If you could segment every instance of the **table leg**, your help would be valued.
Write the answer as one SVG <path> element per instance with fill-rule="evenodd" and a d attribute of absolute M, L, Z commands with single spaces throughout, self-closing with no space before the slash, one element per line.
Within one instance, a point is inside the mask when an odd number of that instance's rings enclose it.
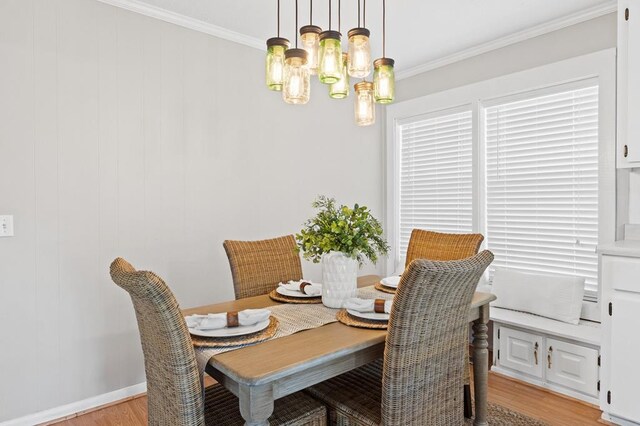
<path fill-rule="evenodd" d="M 489 320 L 489 304 L 479 307 L 479 318 L 473 322 L 473 359 L 475 406 L 475 414 L 474 426 L 487 426 L 487 400 L 488 378 L 488 328 L 487 324 Z"/>
<path fill-rule="evenodd" d="M 273 414 L 274 407 L 273 391 L 271 385 L 253 386 L 240 385 L 239 390 L 239 396 L 240 412 L 245 422 L 245 426 L 269 426 L 268 418 Z"/>

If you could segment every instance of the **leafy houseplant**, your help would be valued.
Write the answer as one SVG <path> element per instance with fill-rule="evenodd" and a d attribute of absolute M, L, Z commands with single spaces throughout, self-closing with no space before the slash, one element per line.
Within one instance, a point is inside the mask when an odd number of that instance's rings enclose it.
<path fill-rule="evenodd" d="M 357 292 L 357 274 L 358 266 L 363 264 L 366 258 L 375 263 L 380 255 L 388 254 L 389 247 L 383 236 L 383 230 L 379 221 L 373 216 L 367 207 L 356 204 L 351 208 L 344 205 L 337 206 L 335 199 L 320 195 L 311 205 L 318 210 L 316 216 L 305 222 L 303 229 L 296 236 L 299 248 L 303 253 L 304 258 L 317 263 L 322 261 L 323 277 L 323 304 L 332 307 L 341 307 L 343 301 L 350 297 L 354 297 Z"/>

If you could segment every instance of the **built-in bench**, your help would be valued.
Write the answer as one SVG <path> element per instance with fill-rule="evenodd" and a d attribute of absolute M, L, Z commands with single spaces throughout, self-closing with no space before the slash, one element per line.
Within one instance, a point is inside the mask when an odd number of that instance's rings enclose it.
<path fill-rule="evenodd" d="M 591 403 L 598 404 L 599 383 L 600 323 L 581 320 L 578 325 L 571 324 L 527 313 L 495 307 L 491 307 L 491 319 L 493 323 L 493 371 L 523 380 Z"/>

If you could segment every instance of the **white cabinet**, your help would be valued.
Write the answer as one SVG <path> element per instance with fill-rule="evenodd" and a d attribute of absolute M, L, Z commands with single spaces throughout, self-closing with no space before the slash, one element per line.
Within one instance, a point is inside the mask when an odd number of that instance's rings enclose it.
<path fill-rule="evenodd" d="M 601 406 L 606 418 L 620 424 L 640 424 L 640 400 L 637 389 L 640 378 L 637 356 L 640 352 L 640 334 L 637 327 L 640 313 L 640 257 L 636 257 L 620 255 L 602 254 L 600 259 L 601 267 L 604 306 L 603 319 L 603 394 Z"/>
<path fill-rule="evenodd" d="M 498 349 L 494 357 L 494 371 L 551 389 L 558 392 L 593 403 L 597 403 L 599 391 L 599 348 L 584 342 L 573 341 L 553 335 L 551 327 L 548 332 L 535 332 L 519 327 L 498 322 L 494 318 L 494 347 Z M 522 327 L 526 327 L 526 318 L 523 319 Z M 552 323 L 558 321 L 548 320 Z"/>
<path fill-rule="evenodd" d="M 640 21 L 640 3 L 636 0 L 618 0 L 618 61 L 617 66 L 618 72 L 617 81 L 618 87 L 617 91 L 618 99 L 618 133 L 617 162 L 618 168 L 640 167 Z"/>
<path fill-rule="evenodd" d="M 591 348 L 582 346 L 551 338 L 546 338 L 546 357 L 545 362 L 547 370 L 546 378 L 548 382 L 569 388 L 595 397 L 597 396 L 598 376 L 598 369 L 594 367 L 598 364 L 598 350 Z"/>
<path fill-rule="evenodd" d="M 500 353 L 500 357 L 499 362 L 501 366 L 515 370 L 538 378 L 542 378 L 542 365 L 541 361 L 542 337 L 534 334 L 511 329 L 503 326 L 500 331 L 499 347 Z"/>

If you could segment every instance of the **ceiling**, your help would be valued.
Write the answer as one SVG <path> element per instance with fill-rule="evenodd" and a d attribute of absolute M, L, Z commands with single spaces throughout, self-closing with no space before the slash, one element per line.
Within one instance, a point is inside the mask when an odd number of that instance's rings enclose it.
<path fill-rule="evenodd" d="M 554 21 L 578 14 L 589 15 L 589 11 L 600 10 L 615 5 L 615 1 L 607 0 L 387 0 L 387 56 L 396 59 L 396 67 L 400 72 L 459 52 L 486 43 Z M 138 4 L 144 4 L 236 32 L 248 37 L 249 44 L 259 45 L 268 38 L 276 35 L 276 0 L 136 0 Z M 371 40 L 374 59 L 381 56 L 382 0 L 369 0 L 366 4 L 366 25 L 371 31 Z M 295 0 L 281 0 L 281 35 L 293 41 L 295 33 Z M 342 0 L 342 34 L 357 25 L 357 0 Z M 328 29 L 328 0 L 316 0 L 313 5 L 314 23 L 324 29 Z M 299 25 L 309 24 L 309 0 L 299 0 Z M 333 0 L 333 30 L 337 27 L 337 0 Z"/>

